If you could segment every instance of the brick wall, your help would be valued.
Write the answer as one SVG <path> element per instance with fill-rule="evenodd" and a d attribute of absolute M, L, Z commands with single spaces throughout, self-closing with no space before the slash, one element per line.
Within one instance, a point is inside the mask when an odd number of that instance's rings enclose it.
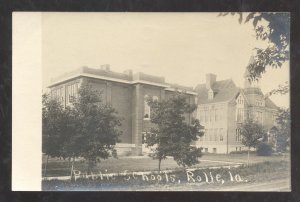
<path fill-rule="evenodd" d="M 117 111 L 119 116 L 121 116 L 122 120 L 121 124 L 120 129 L 123 133 L 121 137 L 120 136 L 121 143 L 132 143 L 132 107 L 131 102 L 132 104 L 132 99 L 131 95 L 132 93 L 132 89 L 131 87 L 127 85 L 123 85 L 115 83 L 111 85 L 111 99 L 112 107 Z"/>

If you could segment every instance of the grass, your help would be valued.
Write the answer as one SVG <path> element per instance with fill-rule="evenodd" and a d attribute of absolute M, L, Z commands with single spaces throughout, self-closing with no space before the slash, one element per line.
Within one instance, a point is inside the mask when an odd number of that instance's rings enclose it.
<path fill-rule="evenodd" d="M 244 165 L 236 168 L 235 167 L 229 168 L 219 168 L 215 169 L 209 168 L 198 169 L 188 172 L 184 169 L 176 170 L 170 173 L 164 173 L 152 172 L 147 174 L 134 176 L 130 173 L 124 176 L 119 175 L 113 178 L 107 178 L 98 176 L 92 179 L 83 175 L 75 181 L 65 180 L 44 180 L 42 183 L 42 190 L 87 190 L 91 191 L 102 190 L 172 190 L 172 187 L 180 186 L 183 190 L 194 189 L 199 189 L 200 186 L 203 190 L 217 188 L 221 186 L 236 185 L 247 183 L 254 183 L 263 181 L 267 182 L 273 180 L 284 178 L 289 179 L 289 166 L 287 161 L 275 161 L 271 162 L 267 161 L 254 164 L 248 167 Z M 217 180 L 217 175 L 220 175 L 222 180 L 224 181 L 224 184 Z M 208 175 L 207 180 L 205 175 Z"/>
<path fill-rule="evenodd" d="M 111 173 L 122 172 L 126 170 L 131 171 L 153 171 L 158 169 L 158 161 L 152 159 L 148 157 L 120 157 L 119 159 L 111 158 L 102 161 L 93 168 L 93 172 L 107 172 Z M 235 163 L 247 163 L 247 154 L 232 154 L 228 155 L 222 154 L 205 154 L 200 159 L 200 163 L 191 167 L 194 168 L 199 168 L 215 166 L 220 166 L 231 165 Z M 57 176 L 70 176 L 70 163 L 66 160 L 50 159 L 47 168 L 47 172 L 46 177 Z M 251 155 L 250 159 L 251 163 L 257 163 L 267 161 L 279 161 L 283 159 L 288 160 L 288 157 L 276 156 L 267 157 Z M 162 161 L 161 170 L 177 169 L 181 169 L 172 158 L 168 158 Z M 87 164 L 82 160 L 77 160 L 74 165 L 75 169 L 83 172 L 87 171 Z M 44 170 L 44 163 L 43 168 Z"/>

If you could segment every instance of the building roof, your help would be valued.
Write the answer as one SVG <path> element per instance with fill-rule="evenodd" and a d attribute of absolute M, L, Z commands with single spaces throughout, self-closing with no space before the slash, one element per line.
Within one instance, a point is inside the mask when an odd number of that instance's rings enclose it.
<path fill-rule="evenodd" d="M 214 82 L 211 89 L 214 91 L 214 98 L 211 100 L 208 99 L 208 90 L 210 90 L 206 88 L 206 84 L 201 84 L 197 85 L 195 89 L 198 94 L 198 104 L 206 104 L 210 103 L 223 102 L 232 100 L 239 91 L 239 90 L 231 79 L 226 79 L 228 80 L 223 80 Z"/>
<path fill-rule="evenodd" d="M 278 109 L 278 107 L 274 103 L 269 97 L 265 97 L 263 93 L 260 88 L 256 87 L 248 87 L 250 88 L 245 88 L 241 90 L 245 95 L 253 94 L 257 94 L 263 96 L 265 101 L 265 107 L 267 108 L 274 109 Z"/>
<path fill-rule="evenodd" d="M 268 97 L 266 97 L 265 100 L 265 107 L 273 109 L 278 109 L 278 105 L 277 107 L 272 100 Z"/>
<path fill-rule="evenodd" d="M 140 72 L 134 73 L 130 70 L 126 70 L 124 73 L 114 72 L 110 70 L 109 65 L 105 65 L 105 69 L 97 68 L 82 67 L 74 71 L 69 72 L 51 80 L 50 88 L 54 86 L 59 85 L 69 80 L 80 77 L 87 77 L 99 79 L 104 80 L 108 80 L 117 82 L 121 83 L 132 84 L 141 83 L 149 85 L 162 87 L 172 91 L 177 90 L 181 91 L 185 91 L 187 94 L 191 94 L 196 95 L 196 93 L 192 87 L 188 87 L 175 84 L 170 84 L 166 83 L 164 77 L 155 76 L 147 74 Z"/>

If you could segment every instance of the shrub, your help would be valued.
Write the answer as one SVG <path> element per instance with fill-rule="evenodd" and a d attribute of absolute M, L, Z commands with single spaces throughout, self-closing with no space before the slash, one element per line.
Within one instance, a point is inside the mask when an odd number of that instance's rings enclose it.
<path fill-rule="evenodd" d="M 257 148 L 257 156 L 271 156 L 273 151 L 272 148 L 272 146 L 270 144 L 266 143 L 260 143 Z"/>

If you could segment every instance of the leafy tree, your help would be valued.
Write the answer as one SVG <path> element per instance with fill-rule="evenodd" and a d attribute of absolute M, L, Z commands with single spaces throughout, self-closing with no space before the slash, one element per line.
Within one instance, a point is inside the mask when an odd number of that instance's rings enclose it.
<path fill-rule="evenodd" d="M 73 165 L 76 157 L 84 157 L 88 162 L 88 171 L 96 162 L 100 162 L 100 159 L 105 159 L 111 156 L 117 157 L 116 151 L 114 147 L 121 132 L 117 129 L 121 124 L 120 119 L 117 114 L 116 110 L 109 105 L 103 104 L 101 98 L 101 92 L 92 89 L 91 85 L 84 82 L 78 91 L 78 97 L 72 97 L 72 105 L 64 107 L 54 99 L 46 99 L 49 97 L 44 94 L 43 113 L 43 152 L 50 156 L 68 158 L 73 158 L 71 172 L 72 173 Z"/>
<path fill-rule="evenodd" d="M 264 73 L 267 66 L 274 67 L 274 68 L 281 67 L 284 62 L 289 60 L 290 29 L 290 13 L 274 13 L 270 12 L 264 13 L 254 12 L 248 13 L 245 17 L 245 13 L 239 13 L 231 12 L 230 14 L 235 15 L 239 15 L 239 23 L 247 23 L 252 22 L 256 34 L 256 38 L 268 42 L 268 46 L 265 48 L 255 48 L 255 52 L 254 59 L 248 67 L 247 67 L 250 73 L 250 79 L 255 79 L 260 78 L 262 73 Z M 220 13 L 219 16 L 225 16 L 229 14 L 228 12 Z"/>
<path fill-rule="evenodd" d="M 198 158 L 202 156 L 201 149 L 203 148 L 197 148 L 191 145 L 192 141 L 196 141 L 199 137 L 203 135 L 203 132 L 200 132 L 201 126 L 198 119 L 193 119 L 189 124 L 185 119 L 185 115 L 190 114 L 195 111 L 196 105 L 187 103 L 186 100 L 187 97 L 183 94 L 177 92 L 174 96 L 166 100 L 160 102 L 153 100 L 149 99 L 148 103 L 151 108 L 151 122 L 156 125 L 150 131 L 146 133 L 146 138 L 145 142 L 148 147 L 152 147 L 153 152 L 151 155 L 154 159 L 158 159 L 158 168 L 160 172 L 161 161 L 168 156 L 172 156 L 178 165 L 186 166 L 190 166 L 199 162 Z"/>
<path fill-rule="evenodd" d="M 288 109 L 280 109 L 278 116 L 276 120 L 277 124 L 276 137 L 276 147 L 277 151 L 284 152 L 286 151 L 288 146 L 290 146 L 291 125 L 290 114 L 290 110 Z"/>
<path fill-rule="evenodd" d="M 258 123 L 251 118 L 247 119 L 239 126 L 239 128 L 241 132 L 242 140 L 242 144 L 248 147 L 248 153 L 247 166 L 249 165 L 249 161 L 250 151 L 251 148 L 256 148 L 261 141 L 263 141 L 264 137 L 266 136 L 266 132 L 261 124 Z"/>
<path fill-rule="evenodd" d="M 85 83 L 80 87 L 78 94 L 78 98 L 74 98 L 70 111 L 72 112 L 74 119 L 74 123 L 76 123 L 76 133 L 70 138 L 70 142 L 65 146 L 69 148 L 69 153 L 71 153 L 75 156 L 80 156 L 85 158 L 88 162 L 88 170 L 90 171 L 91 167 L 97 162 L 100 162 L 100 159 L 106 159 L 111 156 L 117 157 L 116 151 L 114 147 L 117 142 L 118 142 L 118 138 L 121 134 L 117 127 L 121 125 L 121 120 L 118 116 L 116 110 L 107 104 L 102 104 L 101 94 L 102 93 L 92 89 L 91 85 Z"/>
<path fill-rule="evenodd" d="M 45 165 L 44 174 L 45 175 L 46 175 L 47 165 L 49 157 L 49 156 L 54 157 L 61 157 L 63 152 L 63 150 L 62 149 L 65 141 L 63 141 L 63 135 L 65 132 L 66 127 L 65 122 L 67 118 L 64 110 L 62 105 L 55 99 L 53 99 L 48 95 L 44 94 L 42 100 L 43 104 L 42 113 L 42 149 L 43 153 L 47 155 L 47 160 Z"/>

